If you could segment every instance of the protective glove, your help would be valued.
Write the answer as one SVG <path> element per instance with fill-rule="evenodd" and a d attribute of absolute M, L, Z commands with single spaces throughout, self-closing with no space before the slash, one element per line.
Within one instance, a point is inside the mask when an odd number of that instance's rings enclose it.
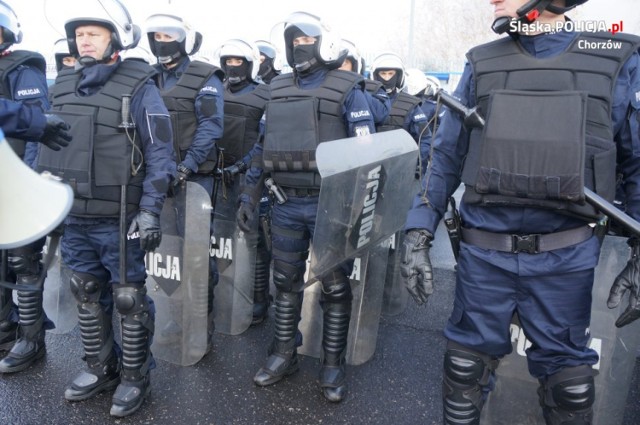
<path fill-rule="evenodd" d="M 247 202 L 241 202 L 236 215 L 236 218 L 238 226 L 242 231 L 249 233 L 252 231 L 250 224 L 253 220 L 254 214 L 254 208 Z"/>
<path fill-rule="evenodd" d="M 55 151 L 58 151 L 62 148 L 67 146 L 72 139 L 72 137 L 67 131 L 71 129 L 70 125 L 63 120 L 59 116 L 52 114 L 45 114 L 46 122 L 43 135 L 40 139 L 40 142 L 49 148 Z"/>
<path fill-rule="evenodd" d="M 137 231 L 139 232 L 140 240 L 140 247 L 145 251 L 153 251 L 160 245 L 162 237 L 160 223 L 160 219 L 158 215 L 147 210 L 141 209 L 132 222 L 128 231 L 128 235 L 130 236 Z"/>
<path fill-rule="evenodd" d="M 229 186 L 233 184 L 234 179 L 235 175 L 243 173 L 247 170 L 247 166 L 244 162 L 240 160 L 230 166 L 226 167 L 222 170 L 223 180 L 225 184 Z"/>
<path fill-rule="evenodd" d="M 640 317 L 640 240 L 633 238 L 628 242 L 631 247 L 631 256 L 625 267 L 616 278 L 610 290 L 610 294 L 607 301 L 608 308 L 612 309 L 618 307 L 624 294 L 629 290 L 629 299 L 627 308 L 617 319 L 615 325 L 620 328 L 634 321 Z"/>
<path fill-rule="evenodd" d="M 418 305 L 424 304 L 433 292 L 433 278 L 432 267 L 429 255 L 429 250 L 433 239 L 433 235 L 424 229 L 412 229 L 406 235 L 403 244 L 401 257 L 400 272 L 408 291 Z"/>
<path fill-rule="evenodd" d="M 181 184 L 188 179 L 188 178 L 193 172 L 190 168 L 186 167 L 183 163 L 179 163 L 177 167 L 177 172 L 176 179 L 174 182 L 174 186 L 177 186 Z"/>

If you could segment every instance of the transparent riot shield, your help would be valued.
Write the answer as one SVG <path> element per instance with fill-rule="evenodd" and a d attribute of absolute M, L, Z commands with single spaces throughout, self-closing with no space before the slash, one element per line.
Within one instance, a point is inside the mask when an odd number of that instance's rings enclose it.
<path fill-rule="evenodd" d="M 166 200 L 161 214 L 162 244 L 153 252 L 147 253 L 146 262 L 147 279 L 146 284 L 148 293 L 154 301 L 156 310 L 154 338 L 152 348 L 155 357 L 177 365 L 188 366 L 196 363 L 205 355 L 207 342 L 207 292 L 209 269 L 209 253 L 211 206 L 211 200 L 205 189 L 193 182 L 187 182 L 174 197 Z"/>
<path fill-rule="evenodd" d="M 310 260 L 309 284 L 346 259 L 355 257 L 369 247 L 381 243 L 404 225 L 414 194 L 413 185 L 415 166 L 418 156 L 418 148 L 412 137 L 403 129 L 321 143 L 317 148 L 316 157 L 322 181 L 316 225 L 313 242 L 314 254 Z"/>
<path fill-rule="evenodd" d="M 70 332 L 74 329 L 78 322 L 77 313 L 77 303 L 71 291 L 70 283 L 71 271 L 62 260 L 59 244 L 60 235 L 49 235 L 47 239 L 44 249 L 45 266 L 48 266 L 47 271 L 47 275 L 44 284 L 43 303 L 43 307 L 47 316 L 55 325 L 54 329 L 48 331 L 55 334 L 65 334 Z"/>
<path fill-rule="evenodd" d="M 595 379 L 596 392 L 593 423 L 597 424 L 618 425 L 622 423 L 626 402 L 636 360 L 636 355 L 640 340 L 639 323 L 633 323 L 622 328 L 615 328 L 615 321 L 626 306 L 626 300 L 621 308 L 612 310 L 607 308 L 606 303 L 611 285 L 618 274 L 624 267 L 629 257 L 629 249 L 624 238 L 608 236 L 604 239 L 599 263 L 596 269 L 593 296 L 589 346 L 599 353 L 600 361 L 593 367 L 599 372 Z M 516 317 L 511 325 L 511 338 L 513 342 L 513 352 L 502 360 L 497 371 L 496 389 L 491 393 L 483 410 L 482 423 L 499 425 L 522 424 L 545 425 L 537 394 L 538 382 L 528 374 L 525 351 L 531 343 L 526 339 Z"/>
<path fill-rule="evenodd" d="M 215 206 L 214 217 L 214 226 L 211 253 L 216 259 L 219 275 L 219 280 L 215 289 L 214 306 L 214 314 L 215 330 L 221 334 L 237 335 L 247 330 L 251 324 L 253 311 L 253 296 L 256 256 L 258 237 L 258 210 L 254 215 L 255 220 L 251 224 L 252 232 L 248 233 L 241 231 L 237 226 L 236 217 L 238 197 L 241 191 L 241 176 L 237 176 L 234 180 L 233 184 L 218 190 Z"/>
<path fill-rule="evenodd" d="M 348 335 L 346 360 L 349 365 L 360 365 L 369 360 L 375 352 L 385 284 L 385 272 L 387 265 L 389 245 L 387 239 L 381 243 L 370 247 L 354 259 L 354 268 L 350 278 L 353 296 L 351 318 Z M 317 282 L 305 288 L 299 328 L 303 336 L 303 345 L 297 349 L 300 354 L 320 358 L 322 351 L 323 312 L 320 305 L 321 289 L 321 282 Z"/>

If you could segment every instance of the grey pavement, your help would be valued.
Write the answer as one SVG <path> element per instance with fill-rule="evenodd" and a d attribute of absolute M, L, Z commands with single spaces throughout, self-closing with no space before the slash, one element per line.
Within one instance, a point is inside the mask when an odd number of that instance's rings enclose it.
<path fill-rule="evenodd" d="M 348 367 L 349 392 L 343 403 L 333 404 L 325 400 L 316 382 L 319 365 L 317 358 L 301 356 L 300 372 L 270 387 L 260 388 L 253 385 L 252 378 L 264 359 L 266 348 L 273 332 L 272 319 L 237 336 L 216 334 L 213 351 L 195 366 L 182 367 L 160 361 L 152 374 L 152 393 L 141 409 L 129 418 L 116 419 L 109 416 L 111 393 L 105 393 L 85 402 L 71 403 L 64 401 L 63 395 L 66 385 L 83 366 L 80 338 L 77 328 L 67 335 L 47 334 L 47 358 L 25 371 L 14 375 L 0 375 L 0 425 L 149 424 L 173 425 L 190 424 L 271 424 L 275 425 L 326 424 L 374 424 L 387 425 L 440 424 L 442 420 L 440 401 L 442 364 L 445 342 L 442 332 L 452 306 L 455 276 L 449 248 L 441 242 L 434 247 L 436 291 L 426 306 L 418 307 L 411 300 L 402 314 L 381 317 L 376 352 L 364 365 Z M 626 403 L 623 422 L 613 424 L 603 423 L 599 425 L 636 425 L 640 423 L 640 362 L 636 360 Z M 531 417 L 526 424 L 542 423 L 540 417 Z M 445 241 L 442 234 L 436 240 Z"/>

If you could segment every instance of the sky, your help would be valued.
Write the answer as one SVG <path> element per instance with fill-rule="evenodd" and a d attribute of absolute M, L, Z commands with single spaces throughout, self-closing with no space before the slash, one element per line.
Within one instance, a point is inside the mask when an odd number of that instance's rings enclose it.
<path fill-rule="evenodd" d="M 483 3 L 490 9 L 489 0 L 394 0 L 382 3 L 385 7 L 377 8 L 374 1 L 367 2 L 342 0 L 234 0 L 230 1 L 182 0 L 122 0 L 128 9 L 134 22 L 144 30 L 144 20 L 152 14 L 170 7 L 204 35 L 204 48 L 214 49 L 229 38 L 242 38 L 250 40 L 269 39 L 271 28 L 277 23 L 293 12 L 304 11 L 316 14 L 338 31 L 342 37 L 353 41 L 363 50 L 375 50 L 376 45 L 385 35 L 385 26 L 392 24 L 401 27 L 394 29 L 402 31 L 408 24 L 401 21 L 402 16 L 407 16 L 412 7 L 417 8 L 427 7 L 431 1 L 439 1 L 471 3 Z M 63 36 L 63 22 L 74 12 L 76 2 L 86 3 L 93 0 L 5 0 L 13 7 L 23 28 L 24 38 L 18 48 L 38 51 L 47 57 L 51 52 L 55 41 Z M 584 19 L 600 19 L 609 23 L 623 21 L 627 24 L 625 30 L 630 26 L 636 29 L 640 26 L 640 0 L 591 0 L 579 8 Z M 419 28 L 415 31 L 428 31 L 428 28 Z"/>

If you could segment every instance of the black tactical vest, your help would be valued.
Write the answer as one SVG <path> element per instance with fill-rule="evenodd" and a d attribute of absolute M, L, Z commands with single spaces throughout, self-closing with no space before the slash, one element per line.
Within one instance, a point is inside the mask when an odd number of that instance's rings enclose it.
<path fill-rule="evenodd" d="M 186 152 L 191 145 L 198 125 L 195 109 L 195 99 L 202 88 L 213 75 L 217 75 L 222 80 L 225 76 L 221 69 L 205 62 L 197 61 L 192 61 L 179 79 L 176 85 L 166 90 L 161 90 L 161 95 L 170 114 L 173 128 L 174 145 L 178 162 L 185 158 Z M 216 153 L 214 149 L 205 162 L 199 165 L 198 173 L 210 173 L 215 167 Z"/>
<path fill-rule="evenodd" d="M 15 50 L 6 55 L 0 57 L 0 98 L 11 100 L 15 100 L 14 95 L 10 90 L 8 76 L 11 72 L 21 65 L 30 66 L 39 70 L 44 74 L 46 73 L 46 62 L 43 56 L 38 53 L 20 50 Z M 25 151 L 26 141 L 20 139 L 9 137 L 5 137 L 9 144 L 20 158 L 23 158 Z"/>
<path fill-rule="evenodd" d="M 398 129 L 404 129 L 408 131 L 409 129 L 404 127 L 406 118 L 413 110 L 417 106 L 421 104 L 421 100 L 417 97 L 401 91 L 398 93 L 393 102 L 389 114 L 383 123 L 376 128 L 376 132 L 383 132 Z"/>
<path fill-rule="evenodd" d="M 296 86 L 293 74 L 281 74 L 271 81 L 271 100 L 267 104 L 263 159 L 265 172 L 271 172 L 275 182 L 284 187 L 301 188 L 320 188 L 320 180 L 315 157 L 316 149 L 319 143 L 349 137 L 347 125 L 344 118 L 344 104 L 347 96 L 356 85 L 364 90 L 364 80 L 360 75 L 347 71 L 333 70 L 328 73 L 320 88 L 302 90 Z"/>
<path fill-rule="evenodd" d="M 565 52 L 553 57 L 540 59 L 531 56 L 518 43 L 507 37 L 472 49 L 466 56 L 472 66 L 476 85 L 475 99 L 481 114 L 487 118 L 485 129 L 473 129 L 470 134 L 469 151 L 463 168 L 462 179 L 466 186 L 464 201 L 471 204 L 528 206 L 550 208 L 589 220 L 597 219 L 600 215 L 594 208 L 584 202 L 583 186 L 588 187 L 609 201 L 613 200 L 615 192 L 616 154 L 611 117 L 613 92 L 619 71 L 627 60 L 640 47 L 640 38 L 629 34 L 584 33 L 577 36 Z M 550 170 L 565 170 L 574 157 L 549 150 L 545 153 L 531 155 L 530 161 L 531 175 L 510 174 L 498 169 L 493 164 L 511 162 L 506 153 L 492 152 L 494 160 L 489 159 L 483 148 L 490 123 L 492 106 L 499 104 L 496 99 L 514 98 L 513 108 L 502 106 L 502 112 L 512 109 L 524 110 L 523 105 L 540 112 L 547 104 L 538 100 L 558 96 L 576 99 L 565 103 L 577 106 L 564 109 L 560 107 L 547 124 L 531 122 L 523 128 L 512 128 L 513 138 L 522 139 L 531 147 L 538 147 L 553 132 L 548 127 L 576 133 L 576 128 L 562 128 L 562 122 L 583 123 L 582 132 L 575 155 L 582 155 L 577 164 L 578 172 L 571 176 L 554 175 Z M 603 48 L 587 49 L 583 40 L 590 46 L 594 43 L 619 42 L 619 48 L 607 49 Z M 502 113 L 502 133 L 508 133 L 509 119 Z M 498 190 L 505 181 L 511 184 L 508 190 Z M 562 105 L 563 100 L 557 97 L 550 104 Z M 582 97 L 583 111 L 579 111 L 580 97 Z M 571 189 L 579 186 L 579 193 Z M 508 137 L 501 143 L 508 143 Z"/>
<path fill-rule="evenodd" d="M 123 61 L 118 64 L 116 69 L 99 92 L 90 96 L 79 96 L 76 89 L 83 74 L 72 69 L 60 71 L 52 90 L 52 109 L 70 124 L 73 141 L 65 149 L 58 151 L 44 149 L 40 151 L 37 167 L 39 171 L 47 170 L 60 177 L 74 189 L 74 201 L 70 215 L 85 217 L 118 217 L 120 209 L 120 196 L 121 186 L 128 185 L 127 211 L 135 211 L 138 207 L 142 192 L 142 185 L 145 175 L 145 169 L 141 155 L 141 142 L 135 128 L 123 129 L 123 99 L 132 97 L 156 72 L 151 66 L 138 61 Z M 132 119 L 129 114 L 126 118 L 130 123 Z M 133 168 L 140 168 L 134 174 Z"/>
<path fill-rule="evenodd" d="M 218 141 L 218 147 L 224 149 L 224 165 L 228 166 L 243 158 L 252 148 L 258 139 L 259 133 L 259 124 L 263 114 L 266 104 L 270 97 L 270 93 L 269 86 L 265 84 L 259 84 L 250 92 L 236 95 L 225 89 L 224 98 L 224 133 L 222 139 Z"/>

